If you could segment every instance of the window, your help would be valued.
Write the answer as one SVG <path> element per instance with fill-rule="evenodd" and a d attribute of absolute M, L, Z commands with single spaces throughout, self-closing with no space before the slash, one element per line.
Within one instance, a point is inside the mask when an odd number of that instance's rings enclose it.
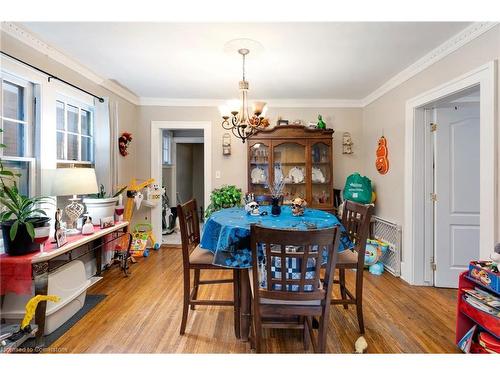
<path fill-rule="evenodd" d="M 34 194 L 34 186 L 35 160 L 33 156 L 34 122 L 34 108 L 35 104 L 33 92 L 33 84 L 22 80 L 3 72 L 2 72 L 0 96 L 1 107 L 0 116 L 0 126 L 3 131 L 0 135 L 0 143 L 2 143 L 7 147 L 0 149 L 0 153 L 5 167 L 15 173 L 21 173 L 22 176 L 16 180 L 19 189 L 22 194 L 27 195 Z"/>
<path fill-rule="evenodd" d="M 61 99 L 56 101 L 57 148 L 57 158 L 58 162 L 79 162 L 85 164 L 94 164 L 94 158 L 93 121 L 93 109 L 89 107 L 79 104 Z"/>
<path fill-rule="evenodd" d="M 170 165 L 171 163 L 171 140 L 172 136 L 171 132 L 167 131 L 163 131 L 162 148 L 162 158 L 163 164 L 167 164 Z"/>

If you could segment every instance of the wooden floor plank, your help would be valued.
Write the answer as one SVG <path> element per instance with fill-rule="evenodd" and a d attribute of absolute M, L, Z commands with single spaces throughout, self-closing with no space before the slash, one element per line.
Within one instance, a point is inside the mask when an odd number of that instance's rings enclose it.
<path fill-rule="evenodd" d="M 249 344 L 235 339 L 233 327 L 233 313 L 231 307 L 197 306 L 195 311 L 190 311 L 185 336 L 179 336 L 182 307 L 182 263 L 180 247 L 162 247 L 158 252 L 152 252 L 148 258 L 141 258 L 137 264 L 131 266 L 131 275 L 126 279 L 117 267 L 105 272 L 104 279 L 89 290 L 89 294 L 107 294 L 106 298 L 86 315 L 51 346 L 73 353 L 250 353 Z M 411 286 L 387 273 L 377 277 L 365 271 L 364 304 L 366 335 L 369 353 L 441 353 L 458 352 L 454 342 L 456 290 Z M 359 335 L 354 305 L 345 310 L 342 306 L 332 306 L 330 314 L 327 353 L 352 353 L 354 344 Z M 301 332 L 292 330 L 264 330 L 264 348 L 266 352 L 279 353 L 303 353 Z M 205 299 L 212 298 L 223 299 L 232 298 L 232 288 L 230 284 L 201 286 L 198 298 Z M 202 271 L 202 278 L 231 277 L 230 271 Z M 353 287 L 355 271 L 347 271 L 346 276 L 348 286 Z"/>

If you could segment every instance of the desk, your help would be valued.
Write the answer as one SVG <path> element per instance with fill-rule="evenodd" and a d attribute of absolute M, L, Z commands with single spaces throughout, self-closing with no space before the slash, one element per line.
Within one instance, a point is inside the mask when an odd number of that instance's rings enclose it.
<path fill-rule="evenodd" d="M 96 275 L 100 276 L 102 267 L 102 248 L 121 237 L 128 236 L 128 241 L 127 256 L 130 252 L 131 236 L 128 232 L 129 222 L 124 221 L 117 223 L 112 227 L 103 229 L 96 227 L 94 233 L 89 235 L 77 235 L 68 237 L 68 243 L 59 248 L 52 244 L 47 245 L 44 253 L 36 252 L 22 257 L 22 261 L 27 262 L 31 262 L 32 273 L 35 289 L 35 295 L 47 295 L 48 288 L 49 263 L 62 255 L 69 254 L 71 258 L 67 261 L 62 261 L 55 267 L 52 270 L 57 268 L 63 264 L 73 260 L 71 256 L 72 251 L 86 244 L 92 243 L 92 247 L 90 251 L 93 251 L 96 259 Z M 45 327 L 46 309 L 46 301 L 43 301 L 38 304 L 35 316 L 35 321 L 38 326 L 38 330 L 36 335 L 37 345 L 43 345 L 43 335 Z M 1 263 L 10 263 L 19 262 L 20 257 L 13 257 L 3 254 L 0 258 Z M 114 237 L 107 241 L 105 237 L 111 235 Z M 85 252 L 82 256 L 90 252 Z"/>

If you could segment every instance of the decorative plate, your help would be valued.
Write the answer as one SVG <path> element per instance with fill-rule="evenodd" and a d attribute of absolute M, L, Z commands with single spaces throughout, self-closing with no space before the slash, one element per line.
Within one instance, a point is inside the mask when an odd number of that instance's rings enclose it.
<path fill-rule="evenodd" d="M 251 174 L 251 179 L 253 184 L 265 183 L 265 173 L 263 169 L 258 167 L 256 167 L 252 169 Z"/>
<path fill-rule="evenodd" d="M 302 169 L 298 167 L 292 167 L 289 172 L 289 176 L 292 180 L 293 183 L 302 183 L 304 180 L 304 175 Z"/>

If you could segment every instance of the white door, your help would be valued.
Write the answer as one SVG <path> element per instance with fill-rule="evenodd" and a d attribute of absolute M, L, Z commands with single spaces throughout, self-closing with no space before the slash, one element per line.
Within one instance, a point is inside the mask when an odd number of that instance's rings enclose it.
<path fill-rule="evenodd" d="M 469 104 L 457 107 L 436 109 L 437 128 L 435 132 L 435 190 L 436 194 L 434 235 L 435 243 L 434 251 L 435 261 L 434 284 L 439 287 L 457 287 L 459 273 L 468 268 L 470 260 L 479 258 L 480 226 L 480 196 L 479 192 L 480 184 L 480 148 L 479 103 Z"/>

